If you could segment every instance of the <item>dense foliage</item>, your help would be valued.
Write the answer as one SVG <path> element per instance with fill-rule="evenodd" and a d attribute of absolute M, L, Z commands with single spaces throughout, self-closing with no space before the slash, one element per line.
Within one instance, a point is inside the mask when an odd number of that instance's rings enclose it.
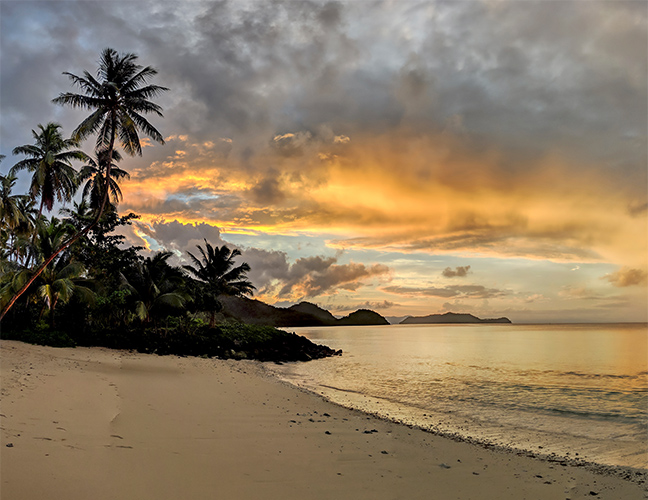
<path fill-rule="evenodd" d="M 107 48 L 102 54 L 97 80 L 86 71 L 82 77 L 67 73 L 84 94 L 62 94 L 54 101 L 90 110 L 91 114 L 76 128 L 71 139 L 65 139 L 59 124 L 39 125 L 33 133 L 35 144 L 16 147 L 12 153 L 26 157 L 15 164 L 6 175 L 0 174 L 0 301 L 2 337 L 55 346 L 96 345 L 155 353 L 283 360 L 303 360 L 334 354 L 330 349 L 315 345 L 303 338 L 268 327 L 229 323 L 216 324 L 222 297 L 251 294 L 255 289 L 247 277 L 249 264 L 234 262 L 241 252 L 205 243 L 197 248 L 201 259 L 190 253 L 182 259 L 190 264 L 183 266 L 172 264 L 173 253 L 163 251 L 144 258 L 139 247 L 128 246 L 116 230 L 138 218 L 134 213 L 120 215 L 117 209 L 121 196 L 119 182 L 128 178 L 127 172 L 116 165 L 123 158 L 116 148 L 119 144 L 127 154 L 141 154 L 138 129 L 160 143 L 163 136 L 140 114 L 149 112 L 161 116 L 161 108 L 148 100 L 167 89 L 147 83 L 147 79 L 157 73 L 153 68 L 139 66 L 133 54 L 121 55 Z M 33 173 L 28 193 L 15 194 L 16 174 L 22 170 Z M 77 149 L 81 139 L 97 134 L 96 148 L 92 156 Z M 52 211 L 55 202 L 68 204 L 74 200 L 73 207 L 63 207 L 56 216 L 44 214 Z"/>

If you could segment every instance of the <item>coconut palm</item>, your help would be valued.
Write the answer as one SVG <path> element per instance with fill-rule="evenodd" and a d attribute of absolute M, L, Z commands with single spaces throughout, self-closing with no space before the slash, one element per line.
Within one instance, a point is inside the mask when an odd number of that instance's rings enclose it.
<path fill-rule="evenodd" d="M 2 257 L 16 262 L 22 257 L 26 258 L 28 247 L 34 231 L 35 223 L 35 216 L 34 201 L 27 195 L 13 195 L 12 191 L 17 178 L 12 173 L 5 176 L 0 175 L 0 242 L 3 249 Z"/>
<path fill-rule="evenodd" d="M 16 147 L 13 151 L 14 155 L 22 154 L 28 157 L 20 161 L 11 168 L 10 174 L 14 175 L 21 170 L 26 170 L 33 174 L 30 186 L 30 194 L 33 199 L 40 198 L 40 204 L 38 214 L 39 218 L 44 208 L 48 211 L 52 210 L 55 200 L 62 202 L 69 202 L 74 194 L 78 185 L 76 179 L 77 173 L 71 164 L 71 160 L 86 160 L 86 154 L 76 148 L 79 144 L 78 140 L 64 138 L 61 131 L 61 125 L 51 122 L 44 125 L 38 124 L 38 131 L 32 129 L 32 134 L 35 140 L 35 144 Z"/>
<path fill-rule="evenodd" d="M 102 53 L 96 78 L 85 70 L 82 77 L 68 72 L 64 72 L 84 94 L 62 93 L 52 102 L 93 111 L 72 133 L 75 138 L 82 140 L 96 133 L 96 149 L 105 152 L 107 157 L 113 159 L 113 151 L 117 141 L 128 155 L 141 155 L 140 131 L 155 141 L 164 144 L 164 139 L 160 133 L 142 114 L 151 113 L 162 116 L 161 107 L 149 100 L 169 89 L 156 85 L 148 84 L 148 80 L 158 72 L 150 66 L 144 67 L 136 63 L 138 57 L 132 53 L 119 54 L 113 49 L 105 48 Z M 111 178 L 111 163 L 107 162 L 104 174 L 104 184 L 108 186 Z M 105 190 L 99 212 L 102 212 L 108 198 L 109 189 Z"/>
<path fill-rule="evenodd" d="M 83 279 L 84 268 L 81 264 L 70 259 L 69 254 L 63 254 L 44 268 L 44 270 L 32 281 L 33 271 L 25 267 L 16 269 L 5 276 L 0 291 L 0 303 L 14 290 L 28 281 L 32 283 L 27 292 L 30 301 L 42 304 L 40 316 L 41 318 L 47 310 L 49 313 L 51 326 L 54 327 L 54 311 L 58 303 L 67 303 L 75 294 L 86 300 L 92 300 L 93 294 L 90 289 L 86 286 L 87 280 Z M 37 260 L 41 260 L 52 253 L 53 249 L 58 248 L 74 229 L 69 223 L 52 217 L 50 221 L 41 220 L 38 226 L 38 237 L 35 241 L 34 250 Z"/>
<path fill-rule="evenodd" d="M 157 252 L 153 257 L 148 257 L 143 262 L 139 263 L 122 275 L 122 286 L 129 291 L 131 296 L 134 300 L 133 306 L 135 316 L 145 323 L 155 320 L 171 310 L 184 308 L 188 297 L 178 289 L 184 281 L 180 270 L 169 265 L 167 261 L 171 256 L 171 252 Z"/>
<path fill-rule="evenodd" d="M 226 245 L 213 247 L 205 240 L 205 249 L 198 245 L 196 245 L 202 256 L 201 260 L 189 252 L 187 252 L 194 265 L 186 265 L 182 267 L 203 283 L 203 290 L 211 303 L 210 312 L 210 327 L 215 325 L 215 315 L 222 307 L 217 298 L 222 295 L 237 296 L 252 294 L 255 287 L 247 278 L 246 274 L 250 271 L 250 266 L 246 263 L 235 266 L 234 259 L 242 254 L 238 249 L 230 250 Z"/>
<path fill-rule="evenodd" d="M 108 156 L 106 150 L 97 152 L 96 158 L 89 158 L 86 164 L 81 169 L 78 180 L 80 184 L 85 183 L 83 190 L 83 199 L 88 201 L 90 207 L 95 210 L 99 208 L 103 199 L 103 191 L 105 184 L 105 173 Z M 113 150 L 113 162 L 110 169 L 109 189 L 110 193 L 109 201 L 115 204 L 120 202 L 122 198 L 122 193 L 118 181 L 131 178 L 129 173 L 119 168 L 115 163 L 123 159 L 117 150 Z"/>
<path fill-rule="evenodd" d="M 137 56 L 131 53 L 119 54 L 113 49 L 107 48 L 102 51 L 96 78 L 85 70 L 82 77 L 67 72 L 65 73 L 83 93 L 62 93 L 53 102 L 93 111 L 75 130 L 72 137 L 77 140 L 82 140 L 96 133 L 96 150 L 106 150 L 107 158 L 114 159 L 113 152 L 118 142 L 129 155 L 141 155 L 140 131 L 158 143 L 164 143 L 163 137 L 158 130 L 149 123 L 143 115 L 151 113 L 162 117 L 161 107 L 148 100 L 169 89 L 156 85 L 148 84 L 148 80 L 158 73 L 154 68 L 137 64 Z M 112 162 L 107 162 L 104 174 L 104 181 L 103 198 L 92 222 L 69 239 L 36 269 L 33 279 L 24 285 L 4 308 L 0 316 L 0 321 L 19 297 L 29 287 L 31 283 L 56 256 L 90 231 L 100 220 L 109 197 Z"/>
<path fill-rule="evenodd" d="M 28 202 L 29 196 L 25 195 L 14 195 L 12 192 L 17 177 L 11 173 L 5 176 L 0 175 L 0 227 L 4 230 L 12 230 L 19 226 L 23 221 L 25 216 L 21 209 L 23 204 Z"/>

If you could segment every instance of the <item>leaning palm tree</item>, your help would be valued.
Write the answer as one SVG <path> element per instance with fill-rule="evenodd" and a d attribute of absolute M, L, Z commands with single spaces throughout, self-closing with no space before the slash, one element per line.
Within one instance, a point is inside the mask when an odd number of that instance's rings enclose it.
<path fill-rule="evenodd" d="M 73 260 L 68 253 L 64 253 L 48 265 L 32 284 L 27 293 L 30 301 L 41 305 L 40 319 L 47 312 L 49 316 L 51 328 L 54 326 L 54 311 L 58 303 L 67 303 L 74 294 L 89 302 L 95 296 L 87 286 L 87 280 L 83 278 L 85 270 L 82 264 Z M 38 229 L 38 236 L 34 249 L 36 257 L 39 261 L 53 252 L 75 228 L 71 225 L 52 216 L 51 220 L 41 219 Z M 30 279 L 33 270 L 24 267 L 14 271 L 11 281 L 5 280 L 8 291 L 11 285 L 18 285 Z"/>
<path fill-rule="evenodd" d="M 92 111 L 73 132 L 73 138 L 81 140 L 97 133 L 96 149 L 106 151 L 107 158 L 113 158 L 113 152 L 118 142 L 128 155 L 142 155 L 139 133 L 142 132 L 155 141 L 163 144 L 164 140 L 159 131 L 144 118 L 143 114 L 152 113 L 162 117 L 161 107 L 149 100 L 167 90 L 165 87 L 148 84 L 148 80 L 158 73 L 154 68 L 137 64 L 137 56 L 131 53 L 121 54 L 107 47 L 101 54 L 96 78 L 84 70 L 83 77 L 64 72 L 83 93 L 63 93 L 53 100 L 56 103 Z M 106 187 L 103 191 L 103 198 L 92 222 L 69 239 L 39 266 L 31 280 L 22 287 L 0 313 L 0 321 L 16 301 L 50 262 L 61 252 L 90 231 L 100 220 L 108 200 L 110 189 Z M 110 185 L 112 162 L 107 162 L 104 174 L 104 186 Z"/>
<path fill-rule="evenodd" d="M 35 199 L 40 197 L 38 216 L 42 214 L 43 208 L 50 212 L 55 201 L 64 202 L 70 201 L 77 188 L 77 173 L 71 164 L 71 160 L 86 160 L 86 154 L 75 148 L 79 146 L 79 141 L 74 139 L 65 139 L 62 134 L 61 125 L 51 122 L 44 125 L 38 124 L 38 131 L 32 129 L 32 134 L 35 140 L 35 144 L 21 146 L 14 148 L 13 155 L 21 154 L 28 157 L 20 161 L 11 168 L 10 174 L 14 175 L 21 170 L 26 170 L 33 174 L 30 186 L 30 196 Z"/>
<path fill-rule="evenodd" d="M 90 207 L 96 210 L 100 208 L 103 198 L 103 192 L 105 185 L 105 172 L 108 160 L 107 151 L 103 150 L 97 152 L 96 158 L 88 158 L 87 164 L 82 167 L 79 176 L 79 183 L 85 183 L 83 190 L 83 199 L 88 201 Z M 119 203 L 123 196 L 118 181 L 131 178 L 129 173 L 121 169 L 116 165 L 122 158 L 117 150 L 113 150 L 113 156 L 110 168 L 110 173 L 109 186 L 110 196 L 109 201 L 115 204 Z"/>
<path fill-rule="evenodd" d="M 202 260 L 187 251 L 194 265 L 186 265 L 182 267 L 203 283 L 204 290 L 211 303 L 210 312 L 210 327 L 215 325 L 215 313 L 223 307 L 217 299 L 221 295 L 238 296 L 252 294 L 255 287 L 247 278 L 246 274 L 250 271 L 250 266 L 245 262 L 235 267 L 234 259 L 242 254 L 238 249 L 230 250 L 226 245 L 213 247 L 205 240 L 205 250 L 200 245 L 196 245 L 202 256 Z"/>

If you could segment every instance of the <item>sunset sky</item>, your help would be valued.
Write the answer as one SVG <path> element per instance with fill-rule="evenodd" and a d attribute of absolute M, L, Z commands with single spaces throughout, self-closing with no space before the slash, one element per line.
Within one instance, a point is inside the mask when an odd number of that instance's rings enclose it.
<path fill-rule="evenodd" d="M 607 322 L 647 320 L 648 4 L 644 1 L 408 1 L 289 2 L 1 1 L 0 6 L 0 153 L 7 156 L 0 168 L 3 174 L 18 160 L 10 150 L 32 142 L 31 129 L 56 120 L 69 135 L 86 113 L 54 105 L 50 99 L 74 89 L 62 71 L 95 73 L 100 52 L 105 47 L 138 54 L 141 63 L 159 69 L 155 83 L 171 88 L 156 101 L 164 108 L 164 118 L 150 118 L 166 139 L 165 146 L 146 141 L 142 157 L 124 159 L 119 165 L 130 172 L 120 210 L 142 215 L 126 234 L 132 244 L 175 251 L 179 262 L 205 238 L 213 244 L 240 248 L 249 264 L 257 298 L 283 307 L 307 299 L 341 316 L 359 308 L 372 308 L 384 316 L 422 315 L 450 311 L 489 317 L 507 316 L 516 322 Z M 23 175 L 16 190 L 26 191 L 28 176 Z M 91 154 L 92 139 L 82 145 Z"/>

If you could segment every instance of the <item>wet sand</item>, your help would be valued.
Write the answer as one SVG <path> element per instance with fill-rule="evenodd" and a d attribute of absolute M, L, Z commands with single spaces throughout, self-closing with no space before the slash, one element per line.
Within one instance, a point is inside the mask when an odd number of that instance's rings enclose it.
<path fill-rule="evenodd" d="M 319 397 L 264 376 L 256 363 L 147 355 L 97 348 L 56 349 L 0 340 L 1 401 L 0 492 L 1 500 L 62 499 L 298 499 L 564 499 L 596 498 L 616 500 L 645 498 L 642 485 L 614 476 L 597 474 L 583 467 L 563 465 L 455 441 L 333 405 Z"/>

